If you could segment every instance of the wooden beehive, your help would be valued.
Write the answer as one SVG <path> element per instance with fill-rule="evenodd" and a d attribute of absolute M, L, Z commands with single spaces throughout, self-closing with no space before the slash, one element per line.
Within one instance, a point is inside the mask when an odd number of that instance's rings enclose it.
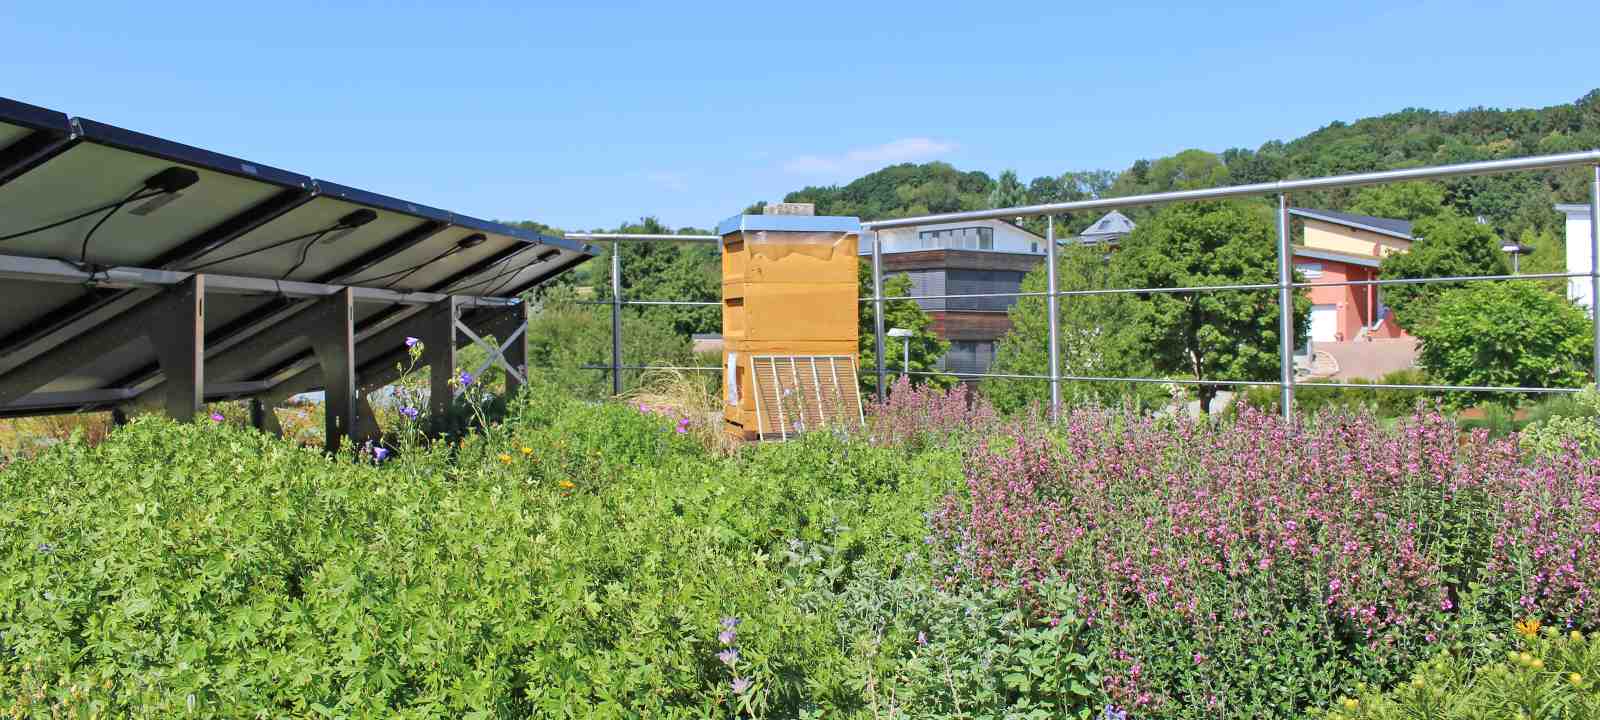
<path fill-rule="evenodd" d="M 861 420 L 861 401 L 857 391 L 859 222 L 856 218 L 785 215 L 732 217 L 718 227 L 722 237 L 725 400 L 724 418 L 728 432 L 744 439 L 783 438 L 801 431 L 837 423 L 858 424 Z"/>

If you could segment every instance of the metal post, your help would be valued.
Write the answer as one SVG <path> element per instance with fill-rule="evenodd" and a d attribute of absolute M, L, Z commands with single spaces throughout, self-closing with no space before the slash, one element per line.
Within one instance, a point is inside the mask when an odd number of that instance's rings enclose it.
<path fill-rule="evenodd" d="M 613 252 L 611 260 L 612 310 L 612 382 L 614 395 L 621 395 L 623 391 L 622 368 L 622 295 L 621 274 L 622 270 L 620 254 L 621 250 L 621 240 L 613 241 Z"/>
<path fill-rule="evenodd" d="M 1050 416 L 1053 421 L 1059 419 L 1061 408 L 1061 381 L 1059 336 L 1057 251 L 1054 226 L 1054 216 L 1050 214 L 1047 218 L 1046 249 L 1047 277 L 1048 353 L 1050 392 Z"/>
<path fill-rule="evenodd" d="M 875 353 L 877 384 L 877 391 L 880 402 L 886 400 L 887 389 L 886 379 L 884 339 L 885 331 L 883 288 L 882 277 L 882 260 L 881 241 L 877 231 L 872 231 L 872 275 L 874 306 Z"/>
<path fill-rule="evenodd" d="M 1590 205 L 1590 271 L 1591 291 L 1590 306 L 1593 334 L 1593 347 L 1594 353 L 1592 370 L 1594 380 L 1600 383 L 1600 164 L 1592 168 L 1593 175 L 1591 184 Z"/>
<path fill-rule="evenodd" d="M 910 377 L 909 354 L 909 349 L 910 337 L 909 335 L 901 339 L 903 340 L 903 361 L 902 366 L 903 372 L 908 378 Z"/>
<path fill-rule="evenodd" d="M 1293 378 L 1294 312 L 1291 261 L 1291 244 L 1287 194 L 1278 194 L 1278 219 L 1277 217 L 1280 323 L 1280 373 L 1282 413 L 1285 421 L 1293 422 Z"/>

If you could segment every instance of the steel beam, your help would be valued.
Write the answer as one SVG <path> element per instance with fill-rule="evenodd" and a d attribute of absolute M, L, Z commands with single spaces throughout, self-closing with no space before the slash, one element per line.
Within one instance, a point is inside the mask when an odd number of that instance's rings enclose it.
<path fill-rule="evenodd" d="M 317 282 L 331 283 L 348 279 L 407 250 L 425 241 L 450 227 L 449 223 L 434 221 L 426 221 L 378 247 L 361 255 L 317 278 Z"/>
<path fill-rule="evenodd" d="M 43 130 L 38 130 L 24 138 L 0 150 L 0 185 L 4 185 L 66 151 L 77 143 L 78 139 L 72 136 Z"/>
<path fill-rule="evenodd" d="M 497 337 L 501 335 L 509 336 L 513 333 L 519 333 L 518 339 L 507 348 L 503 354 L 505 361 L 512 367 L 518 369 L 525 377 L 527 373 L 527 357 L 528 343 L 527 330 L 530 320 L 528 303 L 522 303 L 514 310 L 505 311 L 509 318 L 503 323 L 509 327 L 506 332 L 496 333 Z M 515 373 L 507 372 L 505 394 L 507 398 L 515 398 L 520 392 L 525 382 L 517 378 Z"/>
<path fill-rule="evenodd" d="M 165 408 L 170 418 L 180 421 L 191 421 L 205 403 L 204 318 L 205 275 L 196 275 L 166 293 L 151 309 L 162 319 L 147 326 L 145 332 L 155 350 L 162 373 L 166 379 Z"/>
<path fill-rule="evenodd" d="M 454 296 L 427 309 L 421 319 L 422 331 L 420 338 L 424 344 L 424 360 L 429 368 L 430 377 L 429 414 L 435 417 L 443 417 L 447 415 L 452 402 L 451 380 L 455 375 L 457 345 L 456 326 L 460 313 L 460 307 Z"/>
<path fill-rule="evenodd" d="M 325 449 L 329 452 L 337 452 L 346 438 L 354 440 L 357 420 L 357 390 L 355 372 L 355 338 L 354 297 L 348 288 L 331 297 L 318 301 L 310 314 L 309 338 L 325 384 Z"/>
<path fill-rule="evenodd" d="M 0 373 L 0 405 L 9 404 L 74 370 L 80 368 L 98 358 L 116 351 L 145 336 L 149 328 L 171 321 L 164 314 L 165 307 L 158 303 L 147 303 L 114 315 L 95 315 L 95 322 L 57 343 L 45 351 L 33 354 L 22 363 L 14 356 L 7 356 Z"/>
<path fill-rule="evenodd" d="M 1279 335 L 1280 389 L 1281 412 L 1286 423 L 1294 420 L 1293 402 L 1294 386 L 1293 350 L 1294 346 L 1294 298 L 1291 243 L 1288 194 L 1278 195 L 1277 244 L 1279 307 Z"/>

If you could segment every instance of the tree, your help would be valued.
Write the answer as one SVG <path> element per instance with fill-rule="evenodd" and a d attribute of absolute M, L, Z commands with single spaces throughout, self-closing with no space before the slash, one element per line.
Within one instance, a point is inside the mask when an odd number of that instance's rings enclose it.
<path fill-rule="evenodd" d="M 1127 331 L 1136 300 L 1125 294 L 1068 296 L 1059 301 L 1060 373 L 1070 376 L 1150 376 L 1151 366 L 1129 345 L 1133 339 Z M 1012 327 L 998 342 L 990 372 L 1013 375 L 1048 375 L 1048 315 L 1045 297 L 1024 295 L 1007 312 Z M 1102 248 L 1070 245 L 1058 250 L 1058 289 L 1064 291 L 1108 288 L 1110 255 Z M 981 383 L 981 390 L 1001 411 L 1010 412 L 1049 402 L 1049 387 L 1046 381 L 988 378 Z M 1064 382 L 1063 404 L 1108 403 L 1131 397 L 1143 403 L 1165 394 L 1149 384 Z M 1047 267 L 1042 263 L 1023 278 L 1021 292 L 1044 292 L 1048 289 Z"/>
<path fill-rule="evenodd" d="M 1414 240 L 1408 252 L 1392 254 L 1382 260 L 1379 277 L 1387 279 L 1449 277 L 1507 274 L 1508 269 L 1498 238 L 1490 227 L 1454 213 L 1445 213 L 1417 221 L 1413 227 Z M 1401 326 L 1414 333 L 1432 322 L 1434 306 L 1441 294 L 1459 283 L 1421 283 L 1385 286 L 1384 291 L 1386 303 L 1394 310 L 1396 319 Z"/>
<path fill-rule="evenodd" d="M 949 343 L 939 338 L 932 329 L 932 320 L 914 300 L 885 301 L 883 326 L 886 334 L 890 328 L 904 328 L 915 332 L 910 341 L 910 371 L 916 373 L 938 372 L 937 363 L 949 349 Z M 874 302 L 861 303 L 859 318 L 859 383 L 863 395 L 877 392 Z M 903 369 L 903 339 L 884 337 L 886 380 L 892 384 Z M 903 297 L 911 294 L 912 283 L 908 275 L 887 275 L 883 278 L 884 298 Z M 910 375 L 912 384 L 944 389 L 954 386 L 957 380 L 953 375 Z M 870 263 L 860 263 L 858 275 L 861 298 L 872 297 L 872 279 Z"/>
<path fill-rule="evenodd" d="M 1275 232 L 1266 208 L 1237 202 L 1209 202 L 1168 206 L 1137 227 L 1113 257 L 1112 276 L 1116 287 L 1151 288 L 1275 283 L 1278 277 Z M 1275 290 L 1184 293 L 1152 293 L 1134 305 L 1130 330 L 1156 370 L 1199 380 L 1273 380 L 1279 377 L 1279 310 Z M 1309 329 L 1310 301 L 1302 295 L 1294 298 L 1295 332 L 1302 337 Z M 1202 412 L 1208 412 L 1220 385 L 1200 384 L 1198 393 Z"/>
<path fill-rule="evenodd" d="M 623 271 L 621 281 L 623 298 L 632 300 L 716 301 L 721 297 L 720 268 L 717 249 L 706 243 L 650 242 L 620 242 Z M 684 337 L 697 333 L 719 332 L 721 325 L 720 307 L 715 306 L 631 306 L 625 312 L 663 324 Z M 606 232 L 638 234 L 707 234 L 704 230 L 685 228 L 674 231 L 653 217 L 646 217 L 635 223 L 625 224 Z M 618 243 L 610 243 L 602 256 L 590 262 L 606 269 L 597 279 L 596 295 L 599 299 L 608 300 L 612 297 L 609 268 L 610 254 Z"/>
<path fill-rule="evenodd" d="M 1444 292 L 1437 300 L 1434 321 L 1413 331 L 1421 342 L 1419 361 L 1437 382 L 1459 385 L 1541 387 L 1579 387 L 1587 382 L 1593 358 L 1591 323 L 1586 311 L 1562 296 L 1531 282 L 1503 282 L 1485 281 Z"/>
<path fill-rule="evenodd" d="M 1152 163 L 1141 161 L 1117 179 L 1110 191 L 1112 195 L 1120 196 L 1212 187 L 1228 184 L 1230 170 L 1216 154 L 1196 149 L 1189 149 L 1177 154 L 1159 159 Z"/>
<path fill-rule="evenodd" d="M 994 190 L 989 194 L 988 202 L 989 208 L 999 208 L 1016 207 L 1027 205 L 1029 200 L 1027 191 L 1020 181 L 1015 171 L 1009 169 L 1002 172 Z"/>
<path fill-rule="evenodd" d="M 586 365 L 609 365 L 611 358 L 611 322 L 609 308 L 579 304 L 571 288 L 558 288 L 547 295 L 532 316 L 527 331 L 529 372 L 544 375 L 554 383 L 579 397 L 596 398 L 609 396 L 612 392 L 609 372 L 582 368 Z M 623 315 L 623 364 L 628 365 L 666 365 L 683 366 L 696 364 L 688 339 L 658 320 L 632 313 Z M 636 370 L 624 373 L 625 386 L 632 386 L 639 374 Z"/>
<path fill-rule="evenodd" d="M 1436 216 L 1447 211 L 1444 188 L 1436 183 L 1416 181 L 1366 187 L 1359 190 L 1349 208 L 1351 212 L 1378 217 L 1414 220 Z"/>

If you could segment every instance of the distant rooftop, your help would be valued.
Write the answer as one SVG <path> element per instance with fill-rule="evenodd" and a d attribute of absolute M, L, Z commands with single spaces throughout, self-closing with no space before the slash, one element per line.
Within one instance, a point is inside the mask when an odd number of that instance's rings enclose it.
<path fill-rule="evenodd" d="M 1079 235 L 1079 240 L 1084 244 L 1115 243 L 1123 237 L 1129 234 L 1135 229 L 1136 225 L 1133 221 L 1118 211 L 1113 210 L 1104 215 L 1094 222 Z"/>
<path fill-rule="evenodd" d="M 1406 240 L 1412 240 L 1412 225 L 1410 221 L 1326 210 L 1305 208 L 1290 208 L 1291 215 L 1317 220 L 1369 231 Z"/>

